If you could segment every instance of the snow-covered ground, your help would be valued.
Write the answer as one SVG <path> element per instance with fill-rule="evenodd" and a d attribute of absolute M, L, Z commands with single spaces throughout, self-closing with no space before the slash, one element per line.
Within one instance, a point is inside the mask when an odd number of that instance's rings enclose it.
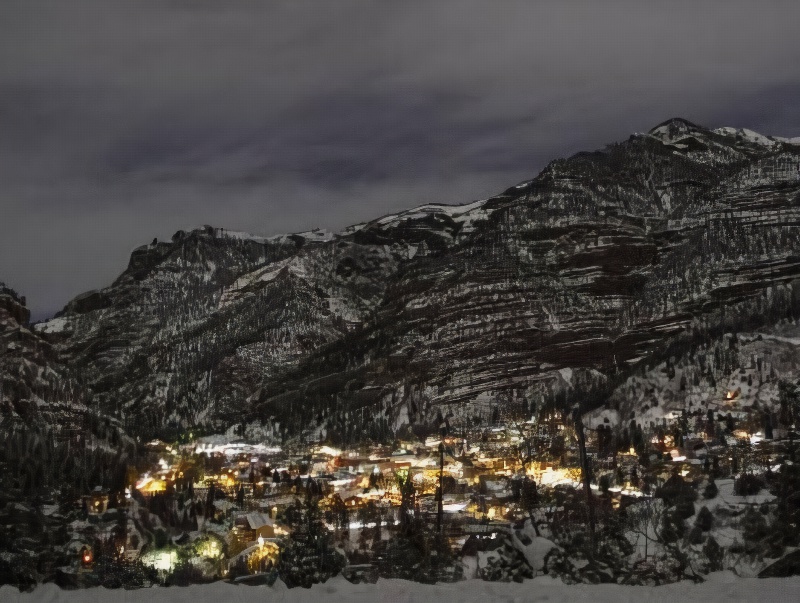
<path fill-rule="evenodd" d="M 31 593 L 21 593 L 9 586 L 0 586 L 0 600 L 4 603 L 98 603 L 109 601 L 124 603 L 162 603 L 202 603 L 206 601 L 233 603 L 265 602 L 312 603 L 340 601 L 351 603 L 373 603 L 377 600 L 405 603 L 435 601 L 440 602 L 504 602 L 547 601 L 551 603 L 589 601 L 616 603 L 637 603 L 644 601 L 655 603 L 700 602 L 707 603 L 722 602 L 731 603 L 757 600 L 779 602 L 800 600 L 800 577 L 777 579 L 741 579 L 730 573 L 717 573 L 709 576 L 707 581 L 697 585 L 687 582 L 654 587 L 607 585 L 567 585 L 546 576 L 519 583 L 503 583 L 468 580 L 452 584 L 424 585 L 401 580 L 381 580 L 376 584 L 352 584 L 339 577 L 309 589 L 288 589 L 280 581 L 273 587 L 238 586 L 222 583 L 200 586 L 143 589 L 139 590 L 108 590 L 101 588 L 65 592 L 53 585 L 42 586 Z"/>

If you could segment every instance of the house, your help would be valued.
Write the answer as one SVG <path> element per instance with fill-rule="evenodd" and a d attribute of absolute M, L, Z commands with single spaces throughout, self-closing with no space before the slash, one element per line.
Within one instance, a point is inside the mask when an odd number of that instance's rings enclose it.
<path fill-rule="evenodd" d="M 105 513 L 108 508 L 109 499 L 109 495 L 108 491 L 98 486 L 88 495 L 82 496 L 86 511 L 90 514 L 97 515 Z"/>
<path fill-rule="evenodd" d="M 234 520 L 234 529 L 237 537 L 243 542 L 253 542 L 257 541 L 259 537 L 266 539 L 275 538 L 276 533 L 274 520 L 267 514 L 256 512 L 251 512 L 238 514 Z"/>

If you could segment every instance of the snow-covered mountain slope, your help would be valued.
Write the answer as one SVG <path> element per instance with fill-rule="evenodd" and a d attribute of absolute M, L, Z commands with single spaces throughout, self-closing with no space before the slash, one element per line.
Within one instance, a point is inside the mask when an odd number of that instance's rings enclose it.
<path fill-rule="evenodd" d="M 56 354 L 51 345 L 27 327 L 30 315 L 25 303 L 25 299 L 0 281 L 0 418 L 29 423 L 35 423 L 54 410 L 58 398 L 66 399 L 72 397 L 71 384 L 62 366 L 56 361 Z"/>
<path fill-rule="evenodd" d="M 792 319 L 781 319 L 773 326 L 760 328 L 757 332 L 740 332 L 688 343 L 663 360 L 651 359 L 621 381 L 610 395 L 608 406 L 595 410 L 583 419 L 592 428 L 604 423 L 620 432 L 633 421 L 643 428 L 653 429 L 672 424 L 682 417 L 686 422 L 686 432 L 700 438 L 709 428 L 709 415 L 716 421 L 730 414 L 740 425 L 763 438 L 767 414 L 771 417 L 770 423 L 776 430 L 781 422 L 779 388 L 781 382 L 800 382 L 800 325 Z"/>
<path fill-rule="evenodd" d="M 24 298 L 0 282 L 0 442 L 0 510 L 13 508 L 31 513 L 31 506 L 56 503 L 65 493 L 67 500 L 74 502 L 70 495 L 96 486 L 122 488 L 125 470 L 134 455 L 135 444 L 115 417 L 96 408 L 82 384 L 80 373 L 61 363 L 51 345 L 28 328 L 29 315 Z M 2 559 L 12 565 L 29 563 L 30 535 L 39 536 L 27 528 L 4 532 Z M 53 517 L 53 527 L 60 520 Z"/>
<path fill-rule="evenodd" d="M 463 206 L 428 205 L 354 226 L 334 235 L 320 231 L 265 239 L 211 228 L 176 234 L 171 242 L 157 242 L 134 251 L 128 269 L 110 287 L 75 298 L 56 319 L 35 328 L 54 345 L 63 361 L 81 371 L 95 402 L 145 434 L 203 424 L 215 427 L 257 420 L 279 433 L 325 433 L 336 440 L 371 436 L 390 426 L 435 423 L 441 413 L 487 421 L 495 406 L 517 399 L 542 400 L 563 391 L 568 398 L 582 397 L 613 380 L 618 381 L 680 340 L 717 336 L 743 323 L 751 330 L 773 324 L 798 310 L 800 220 L 800 145 L 733 129 L 707 130 L 683 120 L 672 120 L 603 150 L 552 162 L 539 176 L 490 199 Z"/>

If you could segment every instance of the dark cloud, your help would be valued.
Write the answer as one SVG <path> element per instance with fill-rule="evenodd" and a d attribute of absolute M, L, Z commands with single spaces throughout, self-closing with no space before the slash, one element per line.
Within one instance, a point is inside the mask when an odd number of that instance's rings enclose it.
<path fill-rule="evenodd" d="M 0 5 L 0 159 L 0 277 L 27 295 L 37 318 L 55 311 L 78 292 L 108 284 L 124 267 L 130 249 L 157 236 L 168 237 L 177 229 L 208 223 L 267 234 L 318 227 L 336 228 L 428 201 L 463 202 L 487 196 L 534 175 L 551 159 L 619 140 L 676 115 L 710 126 L 733 125 L 785 136 L 800 136 L 796 101 L 800 87 L 800 43 L 796 31 L 800 8 L 796 2 L 458 2 L 257 2 L 76 0 L 62 3 L 7 0 Z"/>

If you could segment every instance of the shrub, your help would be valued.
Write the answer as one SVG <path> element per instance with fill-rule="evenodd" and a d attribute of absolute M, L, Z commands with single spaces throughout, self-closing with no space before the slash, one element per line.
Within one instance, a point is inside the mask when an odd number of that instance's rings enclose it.
<path fill-rule="evenodd" d="M 486 566 L 480 570 L 480 577 L 485 581 L 521 582 L 525 579 L 533 579 L 533 571 L 522 553 L 515 548 L 506 536 L 500 547 L 489 553 Z"/>
<path fill-rule="evenodd" d="M 753 509 L 748 508 L 742 520 L 742 528 L 745 539 L 749 541 L 758 541 L 764 538 L 768 535 L 768 529 L 766 520 L 761 514 Z"/>
<path fill-rule="evenodd" d="M 690 531 L 688 536 L 688 540 L 690 544 L 695 545 L 701 544 L 703 540 L 703 532 L 701 528 L 696 524 Z"/>
<path fill-rule="evenodd" d="M 201 569 L 193 564 L 189 561 L 183 561 L 178 563 L 167 577 L 165 581 L 165 585 L 170 586 L 187 586 L 191 584 L 199 584 L 209 582 Z"/>
<path fill-rule="evenodd" d="M 663 513 L 661 535 L 661 537 L 665 543 L 672 543 L 678 541 L 684 536 L 685 530 L 684 519 L 674 510 Z"/>
<path fill-rule="evenodd" d="M 695 514 L 694 503 L 690 500 L 684 500 L 679 501 L 675 506 L 674 511 L 676 515 L 682 519 L 687 519 Z"/>
<path fill-rule="evenodd" d="M 759 493 L 765 485 L 763 480 L 757 476 L 752 474 L 743 474 L 735 481 L 734 488 L 734 494 L 741 496 L 751 496 Z"/>
<path fill-rule="evenodd" d="M 707 568 L 708 572 L 719 571 L 723 570 L 723 563 L 724 551 L 713 537 L 709 537 L 703 548 L 703 552 L 708 561 Z"/>
<path fill-rule="evenodd" d="M 706 506 L 703 506 L 699 512 L 696 519 L 695 524 L 698 527 L 704 532 L 708 532 L 711 528 L 713 524 L 713 515 Z"/>
<path fill-rule="evenodd" d="M 156 570 L 151 567 L 145 565 L 139 560 L 131 562 L 103 555 L 96 562 L 88 582 L 92 585 L 102 586 L 109 589 L 122 588 L 133 588 L 148 587 L 158 582 L 158 575 Z"/>
<path fill-rule="evenodd" d="M 612 524 L 599 529 L 596 535 L 596 545 L 593 557 L 593 562 L 589 562 L 590 556 L 589 543 L 586 533 L 578 532 L 562 543 L 562 548 L 554 548 L 545 558 L 544 571 L 568 584 L 579 582 L 588 583 L 599 583 L 616 582 L 621 575 L 628 572 L 628 559 L 634 548 L 627 539 L 619 526 Z"/>
<path fill-rule="evenodd" d="M 159 527 L 154 533 L 154 545 L 156 549 L 160 549 L 166 547 L 170 541 L 169 536 L 165 530 Z"/>
<path fill-rule="evenodd" d="M 686 482 L 681 476 L 675 473 L 660 487 L 656 489 L 655 497 L 663 499 L 666 505 L 669 507 L 687 503 L 692 503 L 697 499 L 697 494 L 691 484 Z M 693 511 L 687 516 L 691 516 L 694 512 Z"/>
<path fill-rule="evenodd" d="M 400 578 L 424 583 L 451 582 L 460 579 L 463 573 L 463 568 L 453 555 L 447 542 L 443 537 L 426 531 L 424 527 L 416 525 L 414 531 L 408 535 L 397 535 L 386 544 L 385 550 L 378 560 L 379 575 L 384 578 Z"/>

